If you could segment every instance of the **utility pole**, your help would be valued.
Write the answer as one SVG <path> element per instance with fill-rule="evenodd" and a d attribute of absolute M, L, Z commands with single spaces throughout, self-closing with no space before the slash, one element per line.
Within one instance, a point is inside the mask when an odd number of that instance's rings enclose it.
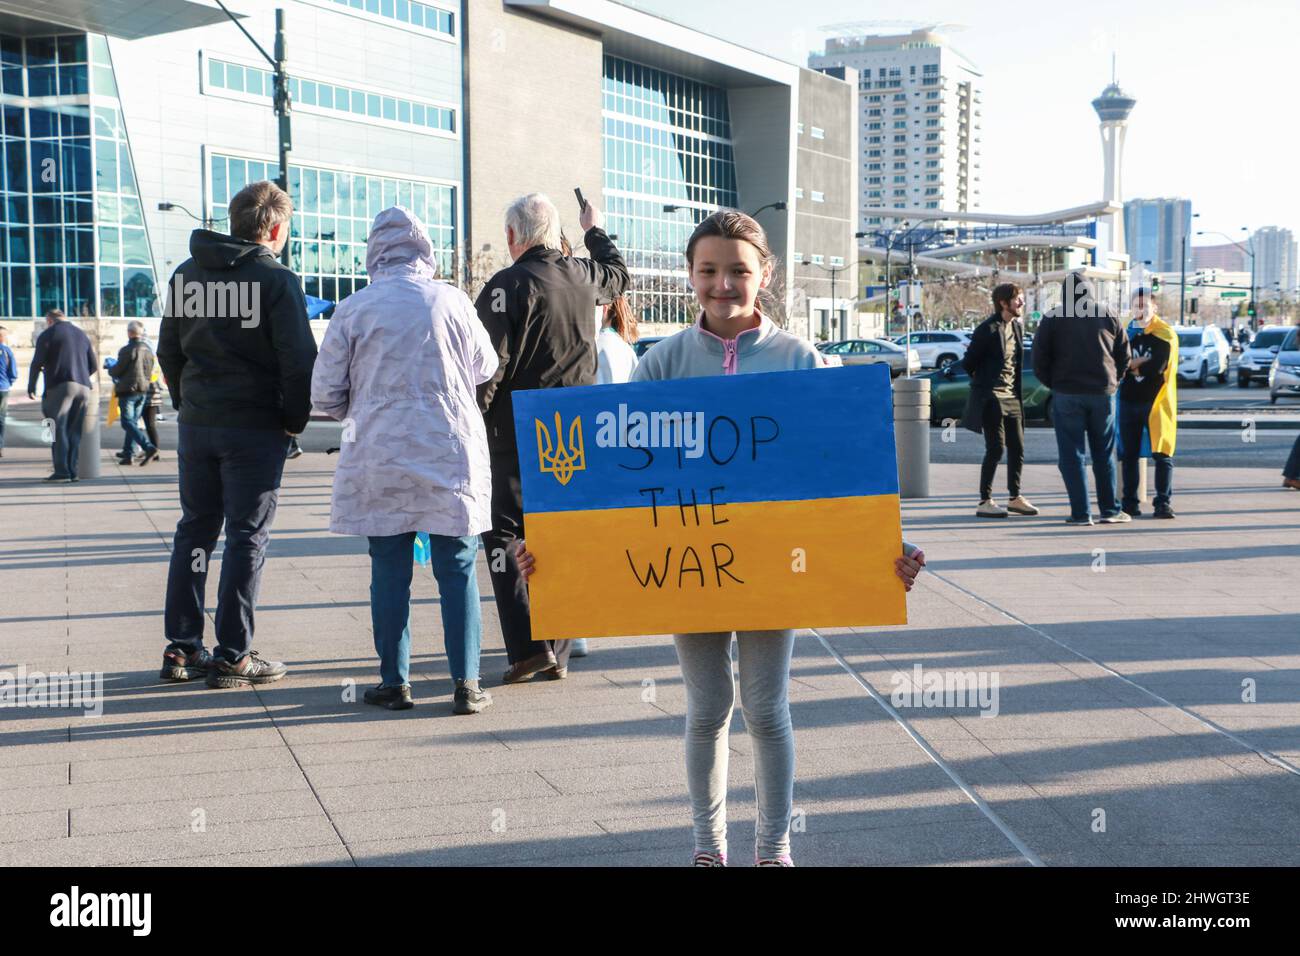
<path fill-rule="evenodd" d="M 278 126 L 279 175 L 277 179 L 278 186 L 288 194 L 289 189 L 287 169 L 288 165 L 288 155 L 292 148 L 291 125 L 291 101 L 289 89 L 289 78 L 286 67 L 287 47 L 285 36 L 285 13 L 283 8 L 277 8 L 275 12 L 276 34 L 274 47 L 275 57 L 270 56 L 221 0 L 214 1 L 248 39 L 273 69 L 273 106 Z M 289 244 L 287 241 L 281 254 L 282 261 L 289 266 Z"/>
<path fill-rule="evenodd" d="M 1180 294 L 1179 325 L 1183 324 L 1185 320 L 1185 297 L 1186 271 L 1188 248 L 1188 237 L 1185 230 L 1182 237 L 1181 250 L 1180 281 Z"/>

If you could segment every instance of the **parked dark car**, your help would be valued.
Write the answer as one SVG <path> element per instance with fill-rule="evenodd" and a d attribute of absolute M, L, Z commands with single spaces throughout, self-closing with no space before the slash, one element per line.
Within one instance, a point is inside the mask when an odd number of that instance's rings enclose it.
<path fill-rule="evenodd" d="M 931 424 L 942 425 L 946 419 L 961 420 L 970 390 L 970 375 L 959 365 L 952 365 L 947 368 L 923 373 L 913 377 L 930 379 L 931 383 Z M 1051 391 L 1034 376 L 1030 352 L 1026 350 L 1024 356 L 1022 384 L 1026 423 L 1051 424 Z"/>
<path fill-rule="evenodd" d="M 652 336 L 638 339 L 632 346 L 638 358 L 644 355 L 647 350 L 653 345 L 663 340 L 667 336 Z"/>

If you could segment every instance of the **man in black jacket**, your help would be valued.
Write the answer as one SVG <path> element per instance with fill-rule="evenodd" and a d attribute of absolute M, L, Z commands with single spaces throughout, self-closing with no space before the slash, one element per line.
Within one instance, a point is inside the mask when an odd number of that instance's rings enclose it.
<path fill-rule="evenodd" d="M 1130 344 L 1121 322 L 1098 301 L 1092 284 L 1079 273 L 1070 273 L 1062 283 L 1062 303 L 1043 317 L 1033 343 L 1032 360 L 1036 377 L 1052 391 L 1052 415 L 1058 446 L 1058 465 L 1069 497 L 1071 514 L 1066 523 L 1091 526 L 1085 462 L 1087 453 L 1091 453 L 1101 524 L 1122 523 L 1132 519 L 1120 509 L 1116 494 L 1115 446 L 1116 442 L 1115 392 L 1130 363 Z"/>
<path fill-rule="evenodd" d="M 53 309 L 46 313 L 47 327 L 37 339 L 29 372 L 28 397 L 35 400 L 37 379 L 43 374 L 42 413 L 44 420 L 53 426 L 52 445 L 53 473 L 44 480 L 60 483 L 78 481 L 79 451 L 88 403 L 92 393 L 90 376 L 97 370 L 97 360 L 89 338 L 82 330 L 68 321 L 61 310 Z"/>
<path fill-rule="evenodd" d="M 961 363 L 972 379 L 962 423 L 965 428 L 985 434 L 986 451 L 980 474 L 980 503 L 975 514 L 980 517 L 1005 518 L 1009 512 L 1025 515 L 1037 515 L 1039 510 L 1019 493 L 1024 456 L 1022 369 L 1023 361 L 1023 329 L 1020 322 L 1025 302 L 1022 288 L 1010 282 L 997 285 L 992 294 L 994 313 L 975 329 Z M 1007 454 L 1008 505 L 1005 509 L 992 500 L 992 482 L 1005 447 Z"/>
<path fill-rule="evenodd" d="M 277 681 L 287 672 L 282 663 L 263 660 L 251 651 L 256 599 L 289 439 L 303 430 L 310 416 L 310 381 L 317 350 L 307 318 L 305 299 L 297 276 L 276 259 L 288 239 L 292 207 L 288 195 L 265 180 L 245 187 L 229 203 L 231 236 L 197 229 L 190 238 L 191 257 L 174 272 L 156 351 L 178 416 L 178 466 L 182 517 L 177 526 L 169 571 L 164 622 L 167 644 L 161 676 L 164 680 L 187 680 L 206 674 L 208 687 L 231 687 Z M 203 646 L 204 600 L 208 563 L 224 523 L 226 536 L 215 621 L 217 652 L 210 656 Z"/>
<path fill-rule="evenodd" d="M 116 362 L 109 370 L 119 407 L 121 425 L 125 434 L 123 450 L 117 457 L 120 464 L 131 465 L 134 447 L 138 443 L 144 454 L 141 467 L 158 458 L 158 449 L 141 428 L 141 417 L 148 398 L 149 388 L 154 366 L 154 355 L 142 339 L 144 327 L 140 321 L 130 321 L 127 326 L 128 344 L 119 351 Z"/>
<path fill-rule="evenodd" d="M 597 329 L 596 306 L 625 292 L 630 276 L 618 251 L 603 229 L 603 215 L 588 202 L 579 217 L 590 259 L 562 255 L 558 212 L 549 199 L 538 193 L 516 199 L 506 213 L 507 244 L 514 264 L 494 275 L 477 298 L 476 307 L 498 353 L 499 367 L 493 378 L 480 387 L 480 406 L 485 416 L 491 458 L 493 530 L 483 535 L 510 666 L 503 681 L 518 684 L 544 671 L 554 678 L 566 677 L 571 641 L 552 641 L 539 646 L 532 642 L 527 585 L 517 565 L 517 544 L 524 536 L 520 475 L 511 394 L 516 390 L 596 384 L 597 361 L 595 343 Z"/>

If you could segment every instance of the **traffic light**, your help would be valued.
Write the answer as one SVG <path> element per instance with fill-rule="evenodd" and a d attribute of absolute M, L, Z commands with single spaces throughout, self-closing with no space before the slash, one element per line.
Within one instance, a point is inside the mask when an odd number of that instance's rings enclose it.
<path fill-rule="evenodd" d="M 1255 316 L 1255 303 L 1251 300 L 1247 305 L 1247 315 L 1252 318 Z"/>
<path fill-rule="evenodd" d="M 1153 294 L 1160 292 L 1160 279 L 1158 275 L 1152 277 L 1151 288 Z"/>
<path fill-rule="evenodd" d="M 1194 297 L 1188 300 L 1187 311 L 1191 314 L 1196 314 L 1198 311 L 1198 299 Z"/>

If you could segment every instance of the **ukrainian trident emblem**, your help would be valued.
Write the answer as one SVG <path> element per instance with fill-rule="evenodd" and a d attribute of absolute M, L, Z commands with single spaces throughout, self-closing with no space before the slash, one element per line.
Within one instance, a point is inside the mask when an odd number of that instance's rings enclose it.
<path fill-rule="evenodd" d="M 585 470 L 585 455 L 580 415 L 574 418 L 569 428 L 568 447 L 565 446 L 560 411 L 555 413 L 555 439 L 553 443 L 550 431 L 540 419 L 535 419 L 540 473 L 552 473 L 561 485 L 567 485 L 575 472 Z"/>

